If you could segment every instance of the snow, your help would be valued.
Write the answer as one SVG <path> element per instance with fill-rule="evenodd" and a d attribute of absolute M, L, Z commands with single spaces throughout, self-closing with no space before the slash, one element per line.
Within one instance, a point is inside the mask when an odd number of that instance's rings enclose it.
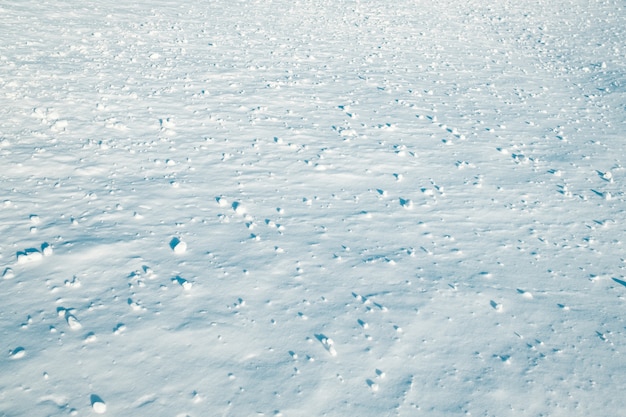
<path fill-rule="evenodd" d="M 164 0 L 125 2 L 37 2 L 29 0 L 0 4 L 0 237 L 0 415 L 291 416 L 532 416 L 619 415 L 626 406 L 621 390 L 626 384 L 624 303 L 626 294 L 624 162 L 626 121 L 626 12 L 620 0 L 443 1 L 439 2 L 365 0 L 176 2 Z"/>

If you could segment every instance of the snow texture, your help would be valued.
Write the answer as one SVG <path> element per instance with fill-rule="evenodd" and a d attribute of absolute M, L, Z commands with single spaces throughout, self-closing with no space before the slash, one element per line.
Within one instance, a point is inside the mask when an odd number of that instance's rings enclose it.
<path fill-rule="evenodd" d="M 618 416 L 626 409 L 625 251 L 626 5 L 622 0 L 512 1 L 298 0 L 180 2 L 167 0 L 22 2 L 0 3 L 0 352 L 0 415 L 5 416 L 315 416 Z"/>

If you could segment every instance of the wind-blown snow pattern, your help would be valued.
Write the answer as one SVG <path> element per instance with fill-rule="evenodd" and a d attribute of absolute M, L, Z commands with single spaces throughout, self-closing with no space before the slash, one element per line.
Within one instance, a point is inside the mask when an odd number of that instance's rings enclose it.
<path fill-rule="evenodd" d="M 626 408 L 625 246 L 626 12 L 623 0 L 516 1 L 322 0 L 206 1 L 25 1 L 0 4 L 0 416 L 83 416 L 96 414 L 147 416 L 617 416 Z"/>

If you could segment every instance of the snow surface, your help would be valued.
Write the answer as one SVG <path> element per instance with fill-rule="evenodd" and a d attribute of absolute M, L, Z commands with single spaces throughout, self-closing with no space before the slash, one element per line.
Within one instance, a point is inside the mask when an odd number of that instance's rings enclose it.
<path fill-rule="evenodd" d="M 321 0 L 205 1 L 21 1 L 0 3 L 0 416 L 128 415 L 141 416 L 618 416 L 626 409 L 625 253 L 626 5 L 622 0 L 518 1 Z"/>

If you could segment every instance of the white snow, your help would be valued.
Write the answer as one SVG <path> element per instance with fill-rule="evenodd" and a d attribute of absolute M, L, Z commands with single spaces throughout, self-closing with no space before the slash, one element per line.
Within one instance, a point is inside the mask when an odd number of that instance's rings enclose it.
<path fill-rule="evenodd" d="M 440 2 L 366 0 L 173 2 L 168 0 L 39 2 L 24 0 L 0 5 L 0 317 L 0 416 L 128 415 L 157 417 L 210 416 L 618 416 L 626 409 L 625 304 L 626 10 L 622 0 L 514 1 L 447 0 Z"/>

